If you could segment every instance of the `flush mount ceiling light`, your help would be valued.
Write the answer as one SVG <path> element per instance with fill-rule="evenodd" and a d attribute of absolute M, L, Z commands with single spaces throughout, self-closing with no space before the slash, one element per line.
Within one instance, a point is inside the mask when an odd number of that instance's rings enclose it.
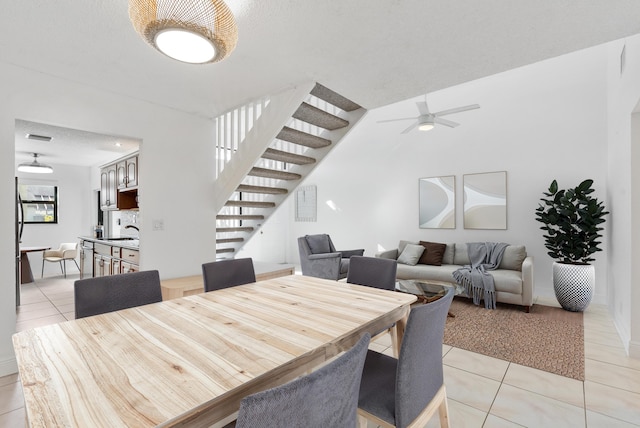
<path fill-rule="evenodd" d="M 53 168 L 49 165 L 38 163 L 37 159 L 39 155 L 37 153 L 33 153 L 34 160 L 29 163 L 22 163 L 18 166 L 17 170 L 21 172 L 34 173 L 53 173 Z"/>
<path fill-rule="evenodd" d="M 146 42 L 164 54 L 172 58 L 183 62 L 200 64 L 217 62 L 228 56 L 236 46 L 237 40 L 237 28 L 233 14 L 224 2 L 220 0 L 129 0 L 129 15 L 135 29 Z"/>

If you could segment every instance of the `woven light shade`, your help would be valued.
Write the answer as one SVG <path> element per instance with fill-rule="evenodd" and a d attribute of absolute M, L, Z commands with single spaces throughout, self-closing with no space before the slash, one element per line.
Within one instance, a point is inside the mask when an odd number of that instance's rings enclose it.
<path fill-rule="evenodd" d="M 129 15 L 135 29 L 149 44 L 164 54 L 181 61 L 192 63 L 210 63 L 220 61 L 229 55 L 235 47 L 237 42 L 237 28 L 233 14 L 224 2 L 220 0 L 129 0 Z M 202 50 L 194 50 L 199 46 Z"/>

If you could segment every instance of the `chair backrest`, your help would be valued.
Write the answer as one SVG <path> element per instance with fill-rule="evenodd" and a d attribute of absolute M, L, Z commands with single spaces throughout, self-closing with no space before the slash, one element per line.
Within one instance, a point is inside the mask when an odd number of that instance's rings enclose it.
<path fill-rule="evenodd" d="M 392 259 L 388 259 L 360 256 L 351 256 L 347 278 L 347 283 L 369 286 L 382 289 L 393 290 L 395 289 L 397 267 L 397 261 Z"/>
<path fill-rule="evenodd" d="M 203 264 L 202 267 L 204 283 L 204 290 L 206 292 L 249 283 L 256 282 L 255 272 L 251 258 L 244 258 L 240 259 L 236 259 L 222 260 Z"/>
<path fill-rule="evenodd" d="M 322 254 L 336 252 L 336 250 L 330 237 L 328 234 L 317 234 L 315 235 L 306 235 L 303 237 L 306 241 L 307 247 L 311 254 Z"/>
<path fill-rule="evenodd" d="M 355 346 L 331 362 L 308 375 L 300 377 L 286 384 L 245 397 L 241 403 L 235 428 L 266 428 L 292 426 L 309 427 L 323 427 L 354 428 L 357 424 L 357 415 L 358 393 L 365 359 L 371 335 L 366 333 Z"/>
<path fill-rule="evenodd" d="M 75 312 L 76 319 L 153 303 L 162 301 L 160 278 L 157 270 L 138 272 L 76 280 L 74 284 Z"/>
<path fill-rule="evenodd" d="M 400 427 L 406 426 L 418 416 L 432 399 L 443 384 L 442 345 L 447 314 L 454 294 L 453 288 L 449 287 L 444 297 L 433 302 L 412 308 L 408 319 L 401 346 L 396 377 L 396 387 L 395 402 L 396 413 L 395 417 L 396 425 Z"/>

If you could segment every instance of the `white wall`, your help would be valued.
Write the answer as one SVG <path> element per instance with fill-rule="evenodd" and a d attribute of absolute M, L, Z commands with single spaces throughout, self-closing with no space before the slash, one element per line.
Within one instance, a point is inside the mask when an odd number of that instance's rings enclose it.
<path fill-rule="evenodd" d="M 0 146 L 0 197 L 6 201 L 13 201 L 15 161 L 14 150 L 14 122 L 16 118 L 104 134 L 133 136 L 142 140 L 139 162 L 140 185 L 139 189 L 141 222 L 141 269 L 159 269 L 162 278 L 168 278 L 199 273 L 203 262 L 212 260 L 215 256 L 215 213 L 211 203 L 213 190 L 213 121 L 133 99 L 126 96 L 104 92 L 69 81 L 5 64 L 0 64 Z M 0 240 L 0 282 L 8 286 L 0 287 L 0 377 L 16 370 L 11 338 L 15 330 L 15 290 L 10 284 L 14 284 L 14 207 L 11 202 L 0 206 Z M 153 220 L 164 220 L 164 231 L 152 231 Z"/>
<path fill-rule="evenodd" d="M 15 172 L 20 182 L 24 184 L 41 184 L 58 186 L 58 224 L 26 224 L 23 231 L 22 246 L 49 246 L 56 249 L 62 242 L 78 242 L 78 237 L 90 235 L 92 221 L 91 217 L 92 207 L 91 167 L 86 167 L 55 164 L 48 162 L 54 169 L 53 174 L 34 174 Z M 28 254 L 33 273 L 35 278 L 39 278 L 42 266 L 42 252 L 34 252 Z M 60 270 L 57 264 L 47 263 L 44 267 L 44 276 L 60 275 Z M 78 268 L 70 261 L 67 265 L 70 273 Z"/>
<path fill-rule="evenodd" d="M 608 187 L 612 222 L 609 222 L 611 251 L 609 257 L 610 268 L 608 280 L 610 285 L 609 304 L 617 328 L 626 347 L 634 354 L 633 350 L 635 342 L 635 356 L 640 357 L 640 318 L 637 308 L 640 303 L 640 294 L 637 290 L 640 277 L 634 262 L 640 255 L 640 223 L 636 220 L 640 214 L 640 118 L 640 109 L 638 105 L 640 98 L 640 35 L 608 44 L 608 87 L 607 112 L 609 152 L 609 166 Z M 623 74 L 620 70 L 620 58 L 622 50 L 626 44 L 626 64 Z M 638 112 L 632 122 L 634 109 Z"/>

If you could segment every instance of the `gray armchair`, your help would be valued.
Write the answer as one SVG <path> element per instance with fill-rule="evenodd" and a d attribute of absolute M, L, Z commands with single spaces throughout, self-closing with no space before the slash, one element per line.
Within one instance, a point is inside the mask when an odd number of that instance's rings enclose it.
<path fill-rule="evenodd" d="M 349 260 L 351 256 L 362 256 L 364 253 L 364 249 L 337 251 L 334 246 L 328 234 L 320 234 L 318 235 L 307 235 L 298 238 L 301 267 L 303 275 L 335 280 L 338 280 L 346 277 L 349 269 Z"/>

